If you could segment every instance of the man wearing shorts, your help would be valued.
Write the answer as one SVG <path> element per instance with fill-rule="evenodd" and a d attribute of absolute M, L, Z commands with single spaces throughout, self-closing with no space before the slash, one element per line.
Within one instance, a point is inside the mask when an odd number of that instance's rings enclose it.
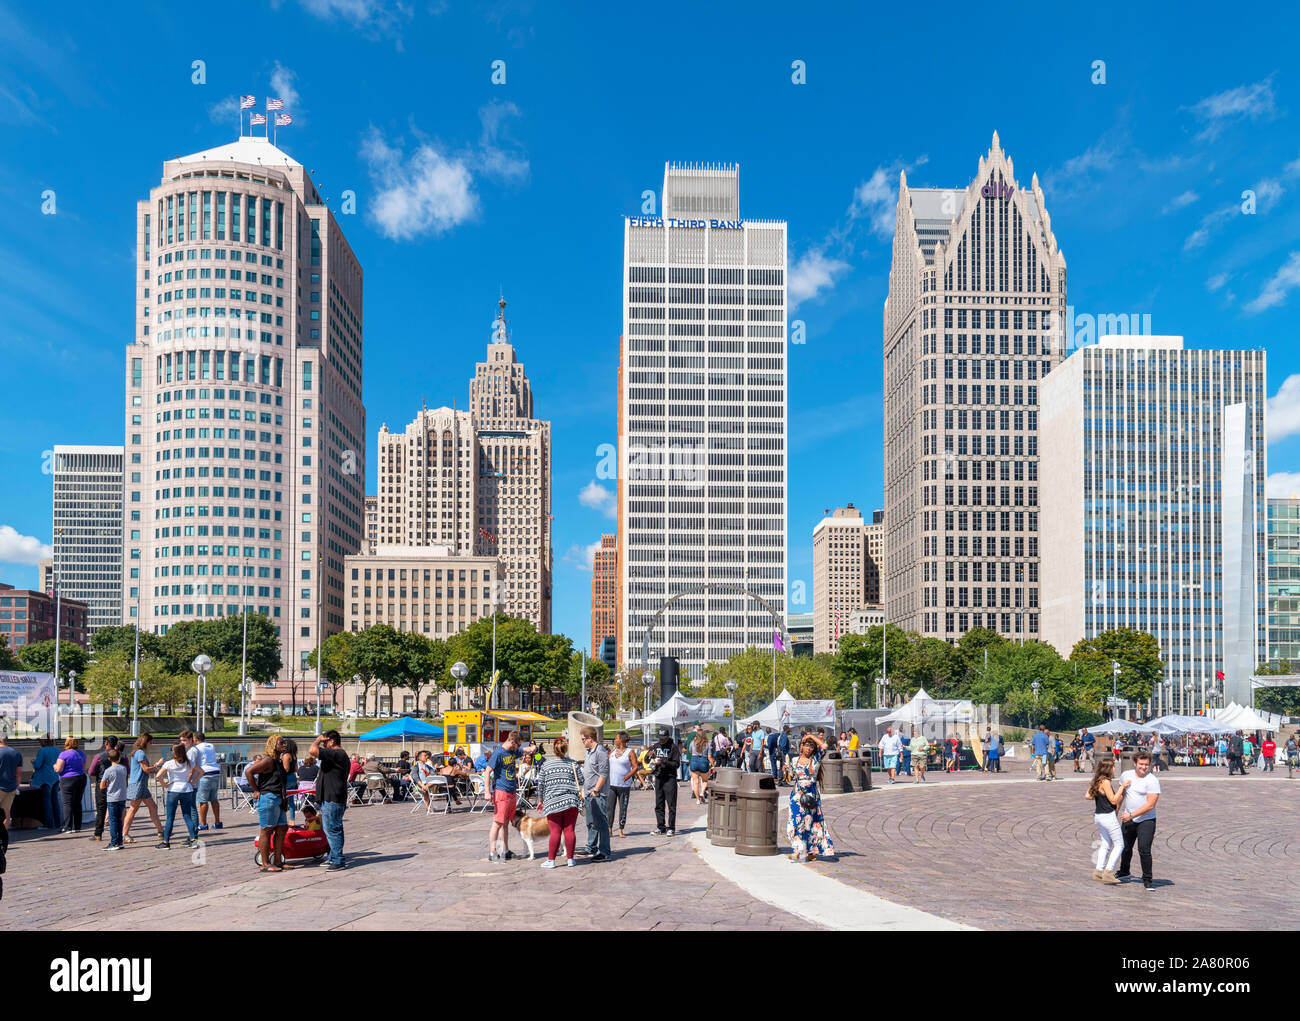
<path fill-rule="evenodd" d="M 888 772 L 888 782 L 892 784 L 896 782 L 896 777 L 899 756 L 902 745 L 901 739 L 893 733 L 893 727 L 888 727 L 885 736 L 880 739 L 879 745 L 883 768 Z"/>
<path fill-rule="evenodd" d="M 1094 760 L 1095 737 L 1088 732 L 1087 728 L 1082 728 L 1080 734 L 1085 760 L 1088 764 L 1092 764 Z"/>
<path fill-rule="evenodd" d="M 179 735 L 181 743 L 185 745 L 190 763 L 202 770 L 196 788 L 196 800 L 199 816 L 199 831 L 209 829 L 207 817 L 210 805 L 213 816 L 213 829 L 223 829 L 220 819 L 219 799 L 221 772 L 216 757 L 215 747 L 206 740 L 206 735 L 186 730 Z"/>
<path fill-rule="evenodd" d="M 507 731 L 503 736 L 502 743 L 490 757 L 484 772 L 484 786 L 486 794 L 493 806 L 493 818 L 489 838 L 489 862 L 502 862 L 514 857 L 508 848 L 508 832 L 516 811 L 517 793 L 517 762 L 518 742 L 513 731 Z M 497 854 L 496 847 L 498 836 L 501 842 L 501 853 Z"/>

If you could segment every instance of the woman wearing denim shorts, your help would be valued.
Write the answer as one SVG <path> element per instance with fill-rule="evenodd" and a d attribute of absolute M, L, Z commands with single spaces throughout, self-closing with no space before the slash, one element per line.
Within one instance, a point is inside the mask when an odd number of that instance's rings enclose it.
<path fill-rule="evenodd" d="M 285 739 L 280 735 L 271 735 L 267 740 L 264 753 L 246 767 L 245 776 L 248 782 L 259 794 L 257 805 L 260 832 L 259 843 L 261 854 L 260 872 L 283 872 L 285 836 L 288 828 L 285 795 L 288 772 L 286 765 L 288 758 Z"/>

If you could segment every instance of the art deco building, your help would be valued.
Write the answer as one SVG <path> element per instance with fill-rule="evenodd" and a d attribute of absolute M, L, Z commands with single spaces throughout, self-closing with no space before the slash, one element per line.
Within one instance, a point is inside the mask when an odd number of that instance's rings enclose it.
<path fill-rule="evenodd" d="M 884 510 L 875 510 L 872 515 L 872 520 L 864 525 L 864 603 L 871 605 L 881 605 L 881 578 L 883 563 L 884 535 Z"/>
<path fill-rule="evenodd" d="M 366 546 L 366 553 L 374 554 L 378 541 L 378 523 L 379 519 L 378 500 L 377 495 L 366 495 L 365 500 Z"/>
<path fill-rule="evenodd" d="M 1077 642 L 1115 628 L 1134 628 L 1156 636 L 1165 666 L 1164 683 L 1153 692 L 1157 712 L 1190 711 L 1205 705 L 1222 670 L 1226 700 L 1250 704 L 1252 674 L 1268 657 L 1266 558 L 1266 363 L 1264 351 L 1184 349 L 1182 337 L 1109 336 L 1072 354 L 1042 382 L 1042 636 L 1066 656 Z M 1039 612 L 1031 595 L 1026 613 Z"/>
<path fill-rule="evenodd" d="M 988 627 L 1009 637 L 1038 635 L 1038 610 L 1034 603 L 1024 612 L 1016 599 L 1036 600 L 1039 583 L 1039 382 L 1062 357 L 1053 329 L 1066 308 L 1066 271 L 1036 175 L 1023 189 L 996 134 L 972 181 L 957 189 L 913 188 L 901 174 L 888 297 L 884 308 L 884 488 L 885 494 L 883 595 L 888 621 L 928 636 L 952 640 L 974 627 Z"/>
<path fill-rule="evenodd" d="M 125 513 L 123 602 L 127 621 L 134 621 L 137 588 L 140 626 L 160 634 L 181 620 L 239 614 L 244 608 L 267 615 L 279 629 L 285 671 L 300 669 L 320 638 L 345 626 L 344 558 L 364 543 L 365 414 L 362 398 L 362 268 L 304 166 L 262 137 L 242 137 L 236 141 L 164 162 L 161 182 L 136 209 L 136 337 L 125 353 Z"/>
<path fill-rule="evenodd" d="M 619 382 L 619 541 L 621 662 L 640 664 L 644 636 L 649 628 L 649 660 L 671 654 L 695 681 L 709 661 L 723 661 L 750 645 L 770 649 L 777 619 L 784 626 L 786 590 L 786 222 L 740 219 L 738 167 L 667 164 L 665 169 L 662 217 L 626 217 L 623 240 L 623 316 Z M 671 596 L 680 596 L 658 617 Z"/>
<path fill-rule="evenodd" d="M 403 433 L 390 433 L 385 424 L 379 431 L 376 546 L 447 547 L 455 556 L 498 557 L 503 565 L 497 597 L 499 611 L 531 621 L 541 632 L 550 632 L 552 603 L 551 484 L 550 422 L 534 418 L 531 387 L 508 336 L 502 298 L 486 360 L 478 364 L 470 386 L 470 410 L 423 409 Z"/>
<path fill-rule="evenodd" d="M 849 632 L 850 614 L 865 604 L 864 572 L 866 564 L 866 547 L 864 522 L 860 511 L 850 504 L 843 508 L 837 508 L 815 526 L 813 536 L 814 652 L 837 654 L 840 636 Z"/>
<path fill-rule="evenodd" d="M 594 553 L 592 571 L 591 602 L 591 631 L 589 648 L 593 656 L 600 654 L 605 639 L 614 637 L 617 629 L 616 604 L 616 591 L 618 583 L 617 556 L 617 535 L 602 535 L 599 548 Z"/>

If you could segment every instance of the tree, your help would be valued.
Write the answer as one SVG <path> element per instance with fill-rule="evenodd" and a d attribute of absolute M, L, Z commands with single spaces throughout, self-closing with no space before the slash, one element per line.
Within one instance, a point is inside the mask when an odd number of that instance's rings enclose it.
<path fill-rule="evenodd" d="M 446 669 L 446 644 L 440 639 L 431 640 L 414 631 L 401 632 L 398 638 L 406 687 L 413 691 L 416 714 L 421 714 L 420 691 L 431 682 L 435 682 Z"/>
<path fill-rule="evenodd" d="M 871 626 L 865 634 L 848 634 L 840 636 L 838 653 L 835 658 L 834 670 L 838 680 L 837 697 L 846 704 L 851 704 L 851 684 L 856 680 L 859 684 L 859 705 L 871 705 L 876 691 L 876 680 L 887 667 L 891 682 L 909 654 L 915 634 L 891 624 Z"/>
<path fill-rule="evenodd" d="M 1143 703 L 1150 703 L 1155 687 L 1162 682 L 1163 668 L 1158 640 L 1150 633 L 1128 628 L 1119 628 L 1102 632 L 1091 640 L 1081 639 L 1073 648 L 1069 659 L 1103 668 L 1111 677 L 1112 661 L 1118 661 L 1122 670 L 1118 682 L 1118 694 L 1122 698 Z"/>
<path fill-rule="evenodd" d="M 729 679 L 737 684 L 735 695 L 735 714 L 737 718 L 750 715 L 770 703 L 773 698 L 773 663 L 771 650 L 749 647 L 722 663 L 712 662 L 705 667 L 705 683 L 693 693 L 703 697 L 720 698 L 729 697 L 725 685 Z M 836 678 L 833 670 L 831 657 L 800 657 L 778 654 L 776 658 L 776 692 L 786 689 L 795 699 L 827 699 L 836 697 Z"/>
<path fill-rule="evenodd" d="M 360 646 L 359 632 L 344 631 L 330 635 L 323 640 L 321 656 L 324 662 L 324 668 L 321 673 L 322 680 L 331 685 L 331 705 L 337 708 L 337 694 L 339 686 L 350 682 L 352 677 L 361 673 L 361 664 L 358 658 Z M 316 651 L 313 647 L 308 653 L 308 666 L 315 670 Z M 370 679 L 366 678 L 367 687 Z"/>
<path fill-rule="evenodd" d="M 1056 727 L 1095 723 L 1101 708 L 1101 676 L 1095 664 L 1065 661 L 1051 644 L 1028 640 L 1022 645 L 1011 641 L 988 645 L 988 668 L 972 675 L 966 695 L 977 703 L 1000 704 L 1008 720 L 1033 725 L 1046 722 Z M 1037 695 L 1032 691 L 1035 680 L 1040 685 Z"/>
<path fill-rule="evenodd" d="M 87 669 L 86 690 L 95 701 L 105 704 L 114 704 L 125 707 L 132 704 L 131 684 L 135 668 L 134 658 L 118 648 L 105 655 L 96 657 Z M 153 705 L 165 706 L 169 714 L 174 712 L 177 705 L 184 703 L 192 690 L 192 683 L 170 673 L 158 658 L 141 656 L 139 668 L 141 687 L 138 704 L 142 707 Z"/>
<path fill-rule="evenodd" d="M 85 691 L 84 684 L 81 677 L 85 672 L 89 657 L 86 650 L 73 642 L 62 639 L 59 643 L 59 683 L 66 682 L 71 671 L 78 673 L 77 691 Z M 55 640 L 48 639 L 25 646 L 20 652 L 19 657 L 24 670 L 35 672 L 50 673 L 54 672 L 55 652 Z"/>
<path fill-rule="evenodd" d="M 1282 715 L 1300 715 L 1300 685 L 1295 686 L 1270 688 L 1263 687 L 1255 690 L 1255 707 L 1261 710 Z M 1284 659 L 1275 663 L 1265 663 L 1255 673 L 1260 676 L 1284 676 L 1296 673 L 1292 663 Z"/>
<path fill-rule="evenodd" d="M 582 667 L 585 658 L 586 666 L 586 688 L 588 701 L 594 700 L 604 705 L 608 703 L 610 672 L 608 666 L 604 661 L 584 656 L 583 651 L 575 650 L 571 653 L 569 668 L 565 688 L 570 694 L 580 694 L 582 689 Z M 586 712 L 586 706 L 581 706 L 582 710 Z"/>
<path fill-rule="evenodd" d="M 21 663 L 8 647 L 8 636 L 0 633 L 0 670 L 22 670 Z"/>
<path fill-rule="evenodd" d="M 968 686 L 976 673 L 982 673 L 985 668 L 988 651 L 1006 644 L 1007 640 L 997 632 L 987 628 L 976 628 L 965 633 L 958 639 L 957 646 L 964 663 L 963 674 Z"/>
<path fill-rule="evenodd" d="M 116 651 L 124 651 L 131 657 L 135 656 L 137 628 L 130 624 L 100 627 L 91 637 L 91 647 L 96 657 Z M 153 633 L 139 630 L 139 650 L 142 657 L 147 655 L 158 656 L 162 651 L 162 639 Z"/>
<path fill-rule="evenodd" d="M 403 652 L 399 633 L 388 624 L 376 624 L 358 633 L 357 658 L 360 668 L 359 672 L 363 679 L 363 706 L 371 682 L 376 686 L 376 714 L 379 710 L 379 690 L 381 686 L 387 688 L 391 706 L 393 686 L 399 683 L 403 676 Z"/>

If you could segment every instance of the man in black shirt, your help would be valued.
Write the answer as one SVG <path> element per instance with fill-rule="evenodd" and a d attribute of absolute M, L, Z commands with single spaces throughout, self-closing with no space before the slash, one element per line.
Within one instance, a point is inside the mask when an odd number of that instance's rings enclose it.
<path fill-rule="evenodd" d="M 340 747 L 340 736 L 337 730 L 330 730 L 316 738 L 308 753 L 317 759 L 320 767 L 316 785 L 316 799 L 319 804 L 322 824 L 330 848 L 327 871 L 337 871 L 346 867 L 343 855 L 344 839 L 343 820 L 348 794 L 348 775 L 351 763 L 347 755 Z"/>
<path fill-rule="evenodd" d="M 677 772 L 681 761 L 680 750 L 670 733 L 664 733 L 651 752 L 650 764 L 655 788 L 655 810 L 657 825 L 655 833 L 661 835 L 674 835 L 677 795 Z M 665 829 L 665 807 L 668 811 Z"/>

